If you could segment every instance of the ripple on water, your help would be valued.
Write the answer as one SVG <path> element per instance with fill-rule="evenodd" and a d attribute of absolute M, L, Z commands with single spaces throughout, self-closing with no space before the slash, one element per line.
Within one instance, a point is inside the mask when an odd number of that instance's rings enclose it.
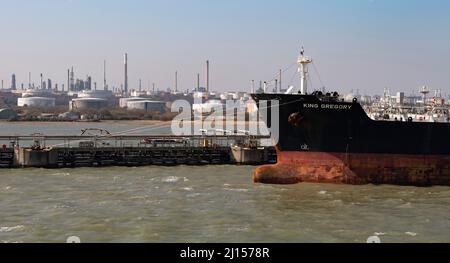
<path fill-rule="evenodd" d="M 237 192 L 243 192 L 241 193 L 245 192 L 249 192 L 249 189 L 245 189 L 229 188 L 225 188 L 226 191 Z"/>
<path fill-rule="evenodd" d="M 194 198 L 203 195 L 200 193 L 194 193 L 186 195 L 186 197 L 190 198 Z"/>
<path fill-rule="evenodd" d="M 397 207 L 397 208 L 404 209 L 408 209 L 413 208 L 412 204 L 408 202 L 408 203 L 403 204 Z"/>

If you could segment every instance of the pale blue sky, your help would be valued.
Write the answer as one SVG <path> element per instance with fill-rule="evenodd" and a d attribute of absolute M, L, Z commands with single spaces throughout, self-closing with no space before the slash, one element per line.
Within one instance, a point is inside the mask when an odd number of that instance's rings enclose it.
<path fill-rule="evenodd" d="M 212 66 L 211 86 L 216 90 L 248 90 L 251 80 L 271 80 L 279 68 L 284 68 L 296 60 L 300 46 L 305 45 L 307 51 L 314 59 L 323 81 L 327 88 L 344 92 L 359 89 L 361 93 L 382 93 L 383 87 L 410 92 L 425 84 L 450 94 L 450 1 L 444 0 L 417 1 L 413 0 L 235 0 L 62 0 L 0 0 L 0 78 L 9 84 L 12 72 L 16 73 L 19 83 L 27 83 L 28 71 L 32 72 L 34 80 L 37 84 L 41 72 L 60 84 L 65 82 L 67 67 L 74 65 L 78 78 L 90 73 L 101 87 L 103 58 L 108 62 L 108 84 L 118 86 L 122 81 L 123 52 L 129 52 L 130 86 L 135 88 L 140 77 L 146 86 L 149 81 L 154 82 L 161 88 L 172 86 L 175 69 L 179 71 L 181 89 L 194 88 L 196 81 L 196 72 L 203 73 L 204 61 L 210 59 Z M 297 78 L 293 79 L 294 69 L 284 75 L 284 84 L 297 84 Z M 322 87 L 313 69 L 313 88 Z"/>

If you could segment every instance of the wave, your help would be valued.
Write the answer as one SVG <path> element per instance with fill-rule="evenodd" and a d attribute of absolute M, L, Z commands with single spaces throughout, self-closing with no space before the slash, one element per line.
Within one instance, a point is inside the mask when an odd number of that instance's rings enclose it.
<path fill-rule="evenodd" d="M 8 227 L 0 227 L 0 233 L 4 233 L 16 231 L 21 231 L 26 228 L 24 227 L 26 226 L 20 225 L 16 225 L 18 226 Z"/>

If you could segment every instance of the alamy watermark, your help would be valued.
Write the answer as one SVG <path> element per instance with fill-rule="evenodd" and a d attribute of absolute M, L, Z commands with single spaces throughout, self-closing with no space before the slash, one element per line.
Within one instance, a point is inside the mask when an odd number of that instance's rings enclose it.
<path fill-rule="evenodd" d="M 178 100 L 172 103 L 171 111 L 179 114 L 172 120 L 171 129 L 173 134 L 179 136 L 223 135 L 237 135 L 270 136 L 270 139 L 261 141 L 262 145 L 272 145 L 277 144 L 279 139 L 280 113 L 278 100 L 266 101 L 260 101 L 257 107 L 255 103 L 232 100 L 213 103 L 210 101 L 203 104 L 201 99 L 196 99 L 193 105 L 187 101 L 183 100 Z"/>

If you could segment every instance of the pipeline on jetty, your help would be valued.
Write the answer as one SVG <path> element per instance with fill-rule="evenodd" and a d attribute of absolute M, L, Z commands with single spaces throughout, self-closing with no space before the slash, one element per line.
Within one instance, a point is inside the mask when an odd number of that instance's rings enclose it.
<path fill-rule="evenodd" d="M 48 136 L 40 134 L 36 134 L 25 136 L 0 136 L 0 140 L 3 144 L 0 150 L 0 168 L 20 168 L 27 167 L 50 168 L 100 167 L 109 166 L 135 166 L 158 165 L 168 166 L 175 165 L 211 165 L 234 164 L 249 164 L 254 165 L 276 163 L 276 150 L 272 147 L 263 147 L 260 143 L 261 139 L 269 139 L 265 136 L 235 135 L 209 135 L 189 136 L 155 135 L 148 136 L 142 135 L 111 135 L 108 131 L 100 130 L 101 135 L 93 135 L 85 131 L 79 136 Z"/>

